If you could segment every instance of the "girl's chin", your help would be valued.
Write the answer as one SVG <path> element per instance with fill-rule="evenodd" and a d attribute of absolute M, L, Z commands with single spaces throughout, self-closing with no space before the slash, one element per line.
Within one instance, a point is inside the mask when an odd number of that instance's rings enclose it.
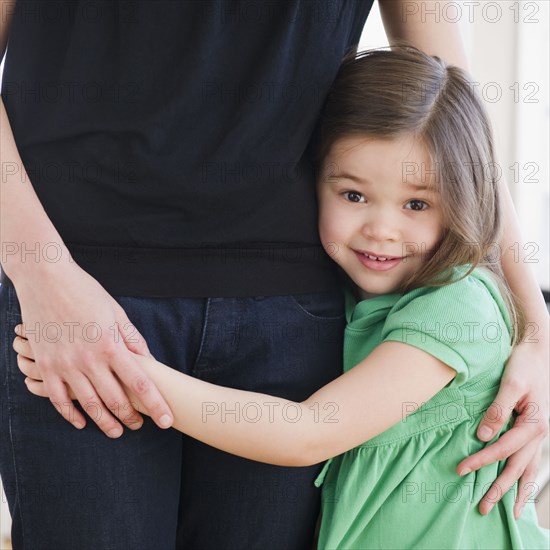
<path fill-rule="evenodd" d="M 378 296 L 380 296 L 380 294 L 376 294 L 371 292 L 369 292 L 363 289 L 358 289 L 358 294 L 360 299 L 362 300 L 366 300 L 374 298 Z"/>
<path fill-rule="evenodd" d="M 380 286 L 375 285 L 361 286 L 355 283 L 355 288 L 357 296 L 363 300 L 368 299 L 375 298 L 379 296 L 391 294 L 399 292 L 399 288 L 397 286 L 393 285 L 383 288 L 381 284 Z"/>

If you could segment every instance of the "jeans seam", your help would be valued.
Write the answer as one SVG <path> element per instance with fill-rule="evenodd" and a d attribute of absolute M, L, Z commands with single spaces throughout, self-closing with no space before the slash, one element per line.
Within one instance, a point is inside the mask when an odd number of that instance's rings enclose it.
<path fill-rule="evenodd" d="M 289 295 L 293 303 L 298 307 L 301 312 L 311 319 L 319 321 L 337 321 L 343 319 L 346 313 L 342 313 L 336 316 L 323 316 L 315 315 L 306 310 L 298 301 L 293 295 Z"/>
<path fill-rule="evenodd" d="M 190 373 L 194 374 L 201 359 L 202 354 L 206 339 L 208 321 L 209 319 L 210 307 L 211 299 L 207 297 L 206 301 L 204 319 L 201 337 L 201 340 L 198 352 L 192 368 Z"/>
<path fill-rule="evenodd" d="M 202 353 L 207 339 L 208 323 L 210 315 L 210 298 L 208 298 L 203 330 L 199 352 L 195 361 L 192 372 L 196 376 L 200 377 L 201 374 L 206 373 L 219 371 L 225 367 L 218 364 L 208 367 L 201 367 L 199 373 L 197 373 L 197 369 L 201 360 Z M 234 348 L 230 357 L 233 357 L 238 353 L 239 349 L 241 336 L 240 335 L 240 330 L 242 318 L 242 302 L 247 299 L 241 299 L 239 302 L 239 316 L 236 324 Z M 228 360 L 229 356 L 224 359 Z"/>
<path fill-rule="evenodd" d="M 15 454 L 15 448 L 13 435 L 12 418 L 12 411 L 10 405 L 11 401 L 11 397 L 9 377 L 9 348 L 8 350 L 9 339 L 8 330 L 11 325 L 11 320 L 15 321 L 16 317 L 14 314 L 7 312 L 6 314 L 5 349 L 6 381 L 6 390 L 8 405 L 8 428 L 14 472 L 15 484 L 15 490 L 14 509 L 17 509 L 21 526 L 21 537 L 24 548 L 25 531 L 22 510 L 22 503 L 20 499 L 20 484 L 16 459 Z M 8 291 L 8 306 L 11 302 L 11 293 L 9 288 Z"/>

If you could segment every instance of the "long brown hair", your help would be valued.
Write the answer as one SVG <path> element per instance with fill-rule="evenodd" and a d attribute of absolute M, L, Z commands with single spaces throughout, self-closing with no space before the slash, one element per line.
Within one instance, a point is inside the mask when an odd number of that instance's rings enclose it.
<path fill-rule="evenodd" d="M 340 139 L 353 136 L 389 140 L 405 135 L 412 135 L 427 151 L 440 199 L 445 229 L 444 235 L 433 254 L 427 256 L 423 265 L 399 290 L 405 292 L 423 286 L 442 286 L 457 280 L 455 267 L 468 266 L 464 278 L 477 266 L 484 266 L 493 272 L 508 308 L 514 329 L 514 342 L 520 340 L 524 332 L 524 323 L 520 305 L 510 290 L 502 273 L 498 243 L 502 230 L 501 190 L 498 182 L 500 171 L 495 161 L 493 139 L 489 119 L 468 75 L 465 71 L 426 54 L 407 43 L 402 42 L 389 49 L 374 49 L 348 55 L 344 60 L 326 99 L 314 137 L 314 154 L 318 171 L 335 142 Z"/>

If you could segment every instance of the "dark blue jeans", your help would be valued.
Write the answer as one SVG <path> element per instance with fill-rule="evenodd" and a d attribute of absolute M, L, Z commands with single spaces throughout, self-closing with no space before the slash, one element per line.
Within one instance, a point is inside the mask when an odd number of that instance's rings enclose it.
<path fill-rule="evenodd" d="M 0 470 L 13 520 L 12 535 L 15 549 L 41 550 L 162 549 L 302 549 L 310 546 L 319 508 L 319 494 L 313 483 L 321 466 L 290 468 L 261 464 L 221 452 L 173 430 L 160 430 L 148 418 L 137 432 L 127 430 L 119 440 L 108 439 L 90 419 L 85 429 L 79 432 L 61 417 L 48 400 L 28 393 L 12 347 L 14 325 L 21 322 L 20 308 L 13 285 L 0 286 L 0 393 L 1 405 L 0 442 Z M 342 372 L 343 298 L 337 292 L 277 297 L 184 299 L 116 297 L 158 360 L 178 370 L 213 383 L 270 394 L 301 401 Z"/>

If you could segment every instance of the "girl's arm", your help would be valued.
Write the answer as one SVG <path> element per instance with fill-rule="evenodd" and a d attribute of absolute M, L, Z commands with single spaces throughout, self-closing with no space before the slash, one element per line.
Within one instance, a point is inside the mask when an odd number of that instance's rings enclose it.
<path fill-rule="evenodd" d="M 508 362 L 498 395 L 478 427 L 478 438 L 489 442 L 508 420 L 514 408 L 519 414 L 514 428 L 501 437 L 496 442 L 462 461 L 457 467 L 458 473 L 465 474 L 499 460 L 509 458 L 506 467 L 493 485 L 501 496 L 521 477 L 515 510 L 516 518 L 531 495 L 538 467 L 542 443 L 548 432 L 548 419 L 550 415 L 548 391 L 550 369 L 549 315 L 533 272 L 524 259 L 523 244 L 515 211 L 506 181 L 502 177 L 500 182 L 504 205 L 504 231 L 500 242 L 502 267 L 509 286 L 522 304 L 530 337 L 515 348 Z M 379 0 L 380 11 L 390 44 L 400 40 L 405 40 L 427 53 L 439 57 L 449 63 L 469 71 L 458 24 L 443 17 L 450 2 L 427 0 Z M 480 513 L 487 514 L 500 498 L 490 489 L 480 504 Z M 494 410 L 504 412 L 495 416 Z"/>
<path fill-rule="evenodd" d="M 160 390 L 175 415 L 173 427 L 205 443 L 230 453 L 253 460 L 284 466 L 306 466 L 315 464 L 348 450 L 372 438 L 400 421 L 429 399 L 454 378 L 456 372 L 436 358 L 417 348 L 398 342 L 385 342 L 374 350 L 368 357 L 352 369 L 316 392 L 304 402 L 298 403 L 264 394 L 221 387 L 190 377 L 148 357 L 137 355 L 133 356 Z M 39 377 L 39 372 L 28 358 L 33 356 L 27 340 L 18 337 L 14 343 L 20 368 L 30 378 L 26 379 L 29 390 L 37 395 L 44 395 L 42 382 L 30 379 Z M 140 403 L 139 395 L 131 394 L 132 403 L 140 412 L 149 413 Z"/>

